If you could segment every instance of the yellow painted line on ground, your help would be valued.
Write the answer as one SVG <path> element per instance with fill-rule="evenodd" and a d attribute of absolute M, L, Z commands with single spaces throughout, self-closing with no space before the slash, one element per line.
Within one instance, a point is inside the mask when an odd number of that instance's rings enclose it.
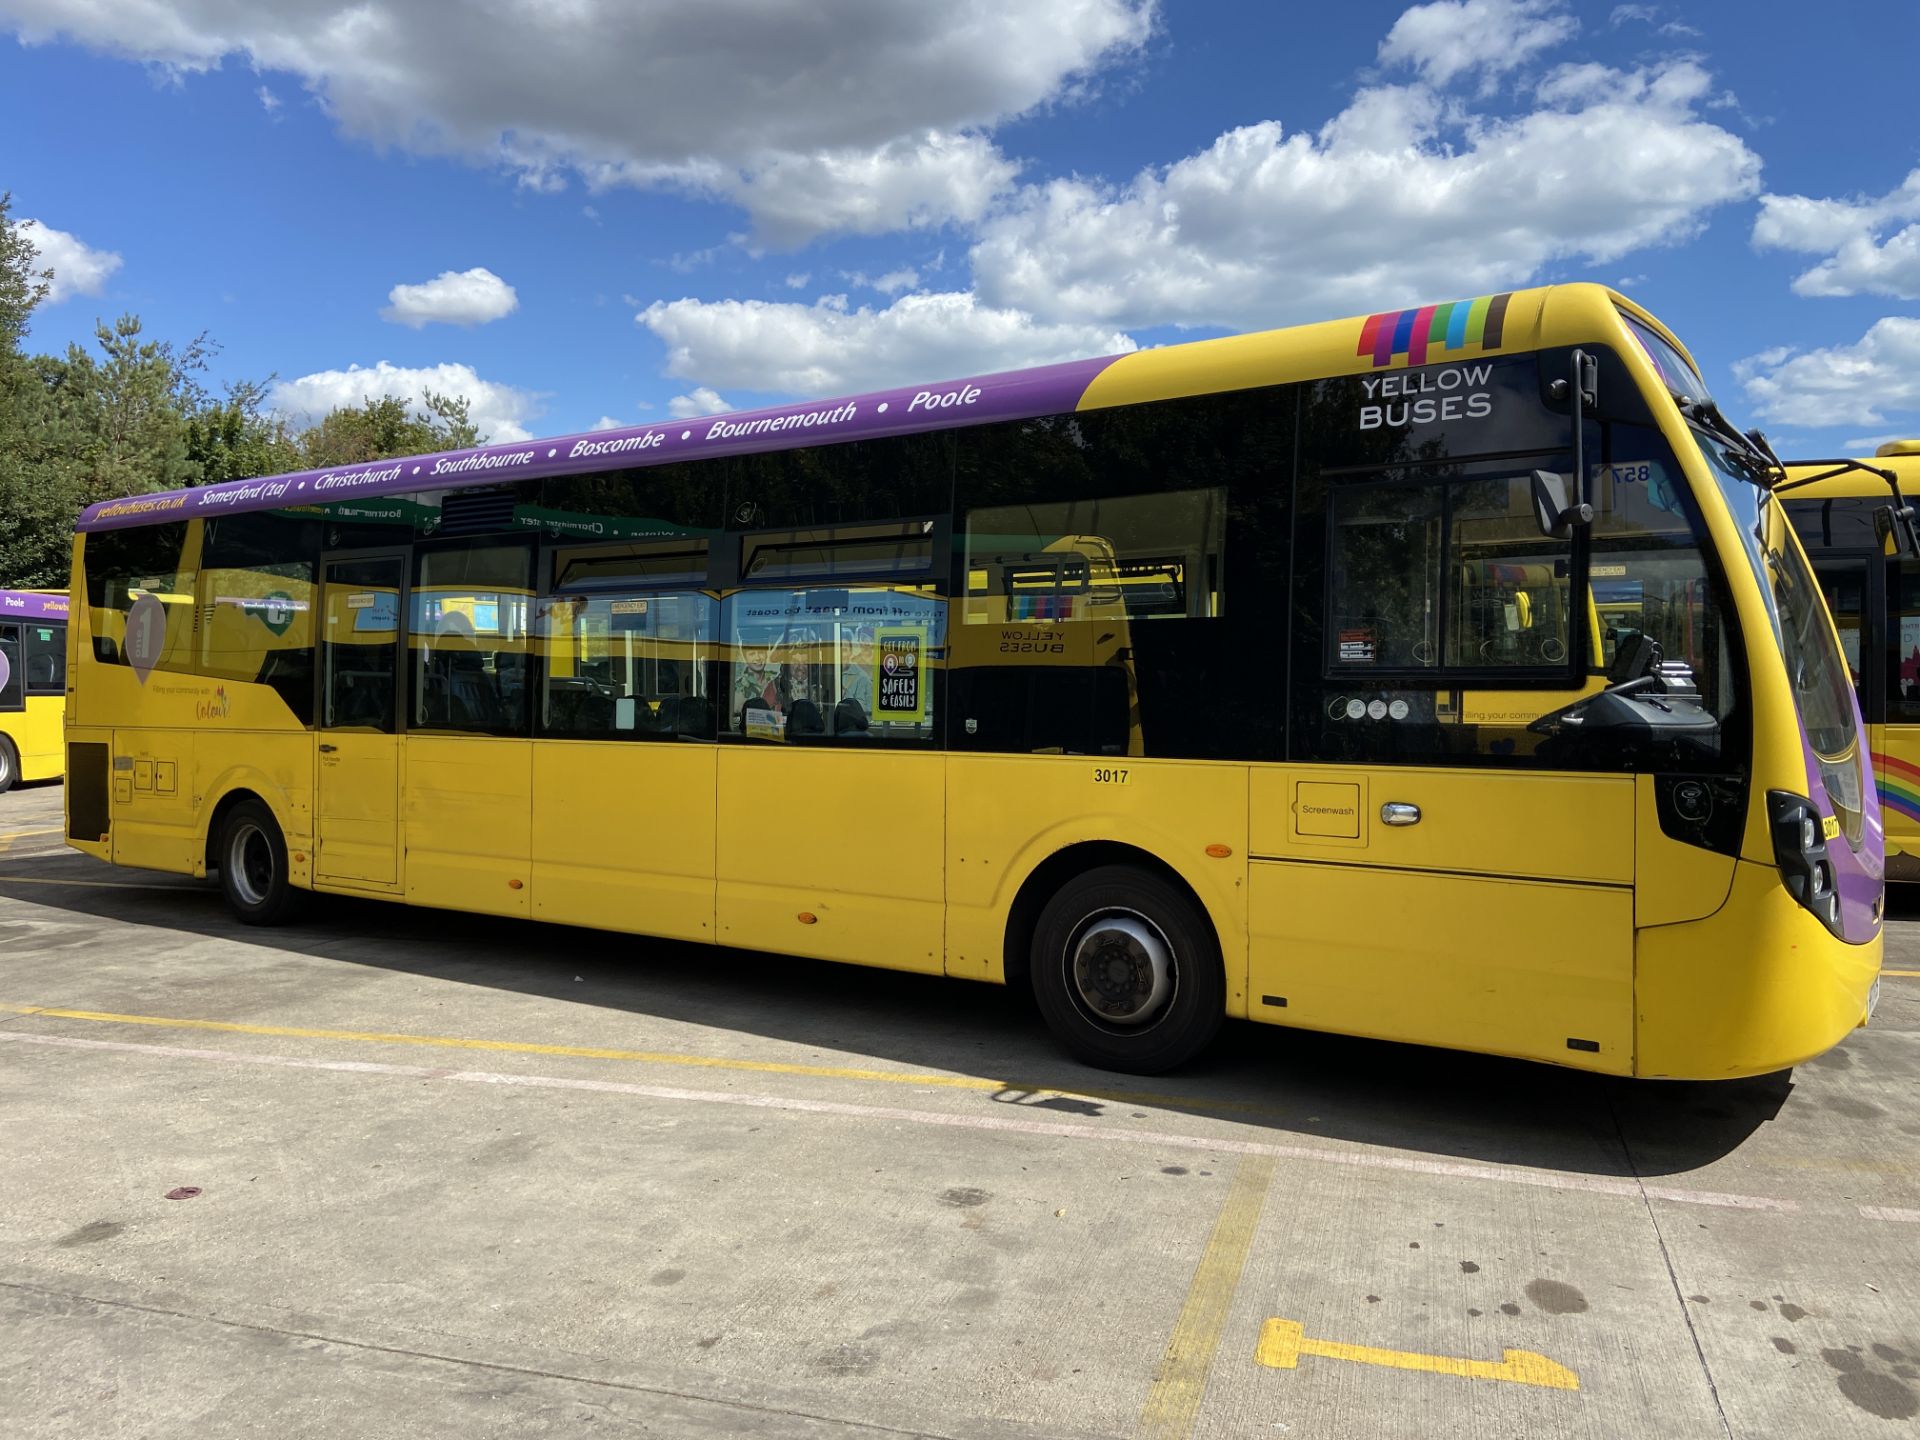
<path fill-rule="evenodd" d="M 1228 1099 L 1190 1098 L 1161 1093 L 1065 1088 L 974 1076 L 924 1074 L 699 1055 L 682 1052 L 661 1052 L 486 1039 L 262 1025 L 189 1018 L 136 1015 L 0 1002 L 0 1013 L 102 1023 L 241 1034 L 555 1056 L 908 1085 L 919 1088 L 944 1088 L 1011 1096 L 1054 1095 L 1101 1100 L 1113 1103 L 1275 1116 L 1291 1113 L 1275 1107 Z"/>
<path fill-rule="evenodd" d="M 1199 1262 L 1142 1411 L 1138 1434 L 1149 1440 L 1182 1440 L 1191 1434 L 1234 1295 L 1250 1250 L 1255 1230 L 1272 1179 L 1274 1159 L 1250 1154 L 1241 1162 Z"/>
<path fill-rule="evenodd" d="M 1264 1324 L 1254 1357 L 1259 1364 L 1275 1368 L 1296 1368 L 1301 1354 L 1378 1366 L 1564 1390 L 1579 1390 L 1578 1375 L 1573 1371 L 1535 1352 L 1507 1349 L 1501 1362 L 1481 1361 L 1356 1345 L 1305 1337 L 1301 1323 L 1270 1317 Z"/>
<path fill-rule="evenodd" d="M 1903 978 L 1920 978 L 1920 969 L 1911 970 L 1907 969 L 1883 969 L 1880 973 L 1884 976 Z"/>
<path fill-rule="evenodd" d="M 19 831 L 13 832 L 0 832 L 0 841 L 8 841 L 25 838 L 49 835 L 57 835 L 65 833 L 62 827 Z"/>

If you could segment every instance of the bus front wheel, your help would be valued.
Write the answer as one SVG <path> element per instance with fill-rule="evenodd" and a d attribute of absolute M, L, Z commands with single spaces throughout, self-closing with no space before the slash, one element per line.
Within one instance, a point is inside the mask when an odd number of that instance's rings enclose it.
<path fill-rule="evenodd" d="M 281 830 L 268 807 L 257 799 L 239 801 L 224 817 L 218 850 L 221 887 L 230 909 L 241 922 L 251 925 L 275 925 L 291 918 L 303 894 L 291 885 L 288 872 L 288 853 Z"/>
<path fill-rule="evenodd" d="M 1210 925 L 1193 901 L 1165 879 L 1144 869 L 1119 864 L 1090 870 L 1067 883 L 1044 907 L 1034 931 L 1030 971 L 1037 1003 L 1054 1034 L 1078 1059 L 1103 1068 L 1139 1074 L 1162 1073 L 1191 1059 L 1213 1039 L 1224 1018 L 1225 986 L 1222 960 Z"/>
<path fill-rule="evenodd" d="M 12 787 L 19 775 L 19 765 L 16 753 L 9 739 L 0 735 L 0 793 L 4 793 Z"/>

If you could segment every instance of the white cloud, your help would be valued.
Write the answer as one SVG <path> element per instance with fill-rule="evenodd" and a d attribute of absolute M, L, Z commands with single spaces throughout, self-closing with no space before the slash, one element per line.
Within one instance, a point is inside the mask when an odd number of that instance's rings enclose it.
<path fill-rule="evenodd" d="M 45 299 L 47 304 L 56 304 L 78 295 L 100 296 L 106 282 L 124 263 L 118 252 L 93 249 L 73 235 L 33 219 L 19 221 L 20 232 L 38 254 L 32 266 L 36 273 L 50 268 L 53 272 Z"/>
<path fill-rule="evenodd" d="M 870 276 L 864 271 L 842 272 L 842 277 L 855 287 L 872 289 L 884 294 L 893 295 L 913 288 L 919 284 L 920 278 L 918 271 L 910 267 L 904 267 L 876 276 Z"/>
<path fill-rule="evenodd" d="M 1438 0 L 1408 9 L 1396 20 L 1378 50 L 1382 65 L 1412 67 L 1428 84 L 1445 86 L 1457 78 L 1478 73 L 1487 87 L 1499 76 L 1526 64 L 1541 52 L 1571 38 L 1578 31 L 1577 21 L 1564 13 L 1560 0 Z"/>
<path fill-rule="evenodd" d="M 519 306 L 515 288 L 485 267 L 477 267 L 461 272 L 445 271 L 433 280 L 417 284 L 398 284 L 389 293 L 390 305 L 380 312 L 385 320 L 417 329 L 433 322 L 471 327 L 503 318 Z"/>
<path fill-rule="evenodd" d="M 702 386 L 696 388 L 689 394 L 672 396 L 668 403 L 669 416 L 682 419 L 725 413 L 735 408 L 710 387 Z"/>
<path fill-rule="evenodd" d="M 237 58 L 264 74 L 290 75 L 312 91 L 344 132 L 377 143 L 507 165 L 535 190 L 552 190 L 577 173 L 595 182 L 686 185 L 739 200 L 765 243 L 788 244 L 822 231 L 809 217 L 857 229 L 938 222 L 948 205 L 964 216 L 1012 169 L 982 136 L 995 125 L 1077 92 L 1100 70 L 1139 50 L 1154 30 L 1155 0 L 945 0 L 939 5 L 904 5 L 895 0 L 843 0 L 833 5 L 768 5 L 765 0 L 707 0 L 699 5 L 562 0 L 491 5 L 482 24 L 460 0 L 266 0 L 242 6 L 231 0 L 0 0 L 13 32 L 29 44 L 64 39 L 190 76 Z"/>
<path fill-rule="evenodd" d="M 797 272 L 788 274 L 785 278 L 784 283 L 788 288 L 796 290 L 804 288 L 809 282 L 811 278 L 810 272 Z"/>
<path fill-rule="evenodd" d="M 815 396 L 884 388 L 1133 350 L 1136 344 L 1125 334 L 1095 325 L 1042 323 L 1020 310 L 992 308 L 965 292 L 905 295 L 883 310 L 849 308 L 844 296 L 827 297 L 812 305 L 734 300 L 711 302 L 688 299 L 652 304 L 635 318 L 668 345 L 668 374 L 712 385 L 763 392 Z"/>
<path fill-rule="evenodd" d="M 1920 318 L 1886 317 L 1876 322 L 1857 343 L 1797 353 L 1782 346 L 1739 361 L 1734 370 L 1761 416 L 1781 423 L 1808 427 L 1881 426 L 1893 415 L 1920 415 Z"/>
<path fill-rule="evenodd" d="M 1016 201 L 985 224 L 972 254 L 978 290 L 987 306 L 1024 309 L 1048 320 L 1123 326 L 1218 324 L 1236 331 L 1524 284 L 1556 259 L 1609 263 L 1637 250 L 1689 239 L 1712 208 L 1756 191 L 1761 160 L 1739 138 L 1700 116 L 1712 79 L 1696 63 L 1681 61 L 1631 72 L 1590 65 L 1556 69 L 1538 89 L 1534 110 L 1511 118 L 1474 115 L 1426 86 L 1365 88 L 1316 134 L 1292 133 L 1273 120 L 1229 131 L 1204 150 L 1118 186 L 1076 177 L 1022 190 Z"/>
<path fill-rule="evenodd" d="M 419 368 L 395 366 L 384 360 L 371 367 L 352 365 L 344 370 L 320 371 L 273 385 L 268 402 L 271 409 L 297 423 L 314 423 L 336 408 L 363 404 L 369 399 L 387 396 L 409 398 L 418 404 L 427 389 L 468 400 L 471 418 L 481 434 L 496 442 L 530 439 L 526 423 L 542 412 L 541 397 L 507 384 L 482 379 L 470 366 L 454 362 Z"/>
<path fill-rule="evenodd" d="M 1793 280 L 1793 290 L 1807 296 L 1885 295 L 1903 299 L 1920 299 L 1920 224 L 1900 222 L 1920 222 L 1920 169 L 1915 170 L 1895 189 L 1880 197 L 1845 200 L 1770 194 L 1763 196 L 1751 239 L 1756 248 L 1826 255 L 1825 259 Z"/>
<path fill-rule="evenodd" d="M 590 427 L 590 431 L 596 432 L 622 428 L 628 423 L 607 415 L 603 415 Z"/>
<path fill-rule="evenodd" d="M 256 89 L 256 97 L 266 113 L 277 121 L 279 117 L 277 113 L 281 108 L 282 102 L 278 96 L 268 86 L 262 85 Z"/>

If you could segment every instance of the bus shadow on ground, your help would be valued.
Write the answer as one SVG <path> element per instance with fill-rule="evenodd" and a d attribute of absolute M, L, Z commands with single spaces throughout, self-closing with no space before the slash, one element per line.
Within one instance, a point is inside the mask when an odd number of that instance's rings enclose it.
<path fill-rule="evenodd" d="M 804 1049 L 795 1062 L 837 1067 L 894 1066 L 988 1077 L 1004 1083 L 978 1100 L 1092 1122 L 1114 1115 L 1187 1114 L 1264 1130 L 1481 1161 L 1621 1178 L 1691 1172 L 1735 1151 L 1778 1114 L 1795 1084 L 1787 1072 L 1747 1080 L 1703 1083 L 1630 1081 L 1520 1061 L 1239 1022 L 1229 1023 L 1211 1051 L 1176 1074 L 1152 1077 L 1117 1075 L 1082 1066 L 1059 1052 L 1027 997 L 996 986 L 768 954 L 338 897 L 315 897 L 298 924 L 263 931 L 234 922 L 214 887 L 154 876 L 163 885 L 118 895 L 111 889 L 46 885 L 0 894 L 61 910 L 428 978 L 767 1038 Z M 6 871 L 22 877 L 72 875 L 78 856 L 10 860 Z M 492 1037 L 546 1044 L 608 1044 L 603 1030 L 591 1038 L 550 1029 Z M 270 1021 L 208 1006 L 209 984 L 195 976 L 191 1018 Z M 389 1029 L 390 1019 L 367 1014 L 364 1029 Z"/>

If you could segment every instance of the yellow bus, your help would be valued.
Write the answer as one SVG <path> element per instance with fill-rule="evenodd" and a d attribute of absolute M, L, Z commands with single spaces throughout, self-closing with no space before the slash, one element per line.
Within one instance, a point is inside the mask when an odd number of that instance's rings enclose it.
<path fill-rule="evenodd" d="M 1876 787 L 1886 833 L 1886 875 L 1889 882 L 1920 883 L 1920 562 L 1889 543 L 1885 525 L 1875 521 L 1890 501 L 1889 478 L 1909 504 L 1920 497 L 1920 439 L 1882 444 L 1873 458 L 1855 463 L 1795 464 L 1786 504 L 1833 614 L 1867 728 Z"/>
<path fill-rule="evenodd" d="M 1778 462 L 1720 418 L 1680 344 L 1647 313 L 1605 288 L 1573 284 L 830 401 L 204 487 L 95 505 L 79 521 L 67 828 L 72 846 L 113 862 L 218 878 L 242 921 L 273 923 L 314 890 L 1026 986 L 1067 1050 L 1094 1065 L 1151 1073 L 1192 1058 L 1227 1018 L 1488 1052 L 1624 1075 L 1723 1077 L 1770 1071 L 1823 1051 L 1868 1017 L 1880 962 L 1881 832 L 1839 639 L 1773 491 Z"/>
<path fill-rule="evenodd" d="M 68 598 L 62 593 L 0 589 L 0 794 L 17 783 L 60 778 L 64 760 L 62 733 L 66 696 Z"/>

